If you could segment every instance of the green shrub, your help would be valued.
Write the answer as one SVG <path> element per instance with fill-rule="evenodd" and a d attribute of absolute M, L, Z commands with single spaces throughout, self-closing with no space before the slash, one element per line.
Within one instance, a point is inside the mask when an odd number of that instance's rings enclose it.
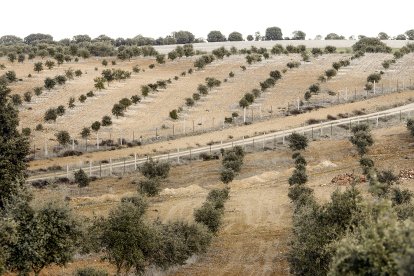
<path fill-rule="evenodd" d="M 160 191 L 160 180 L 157 178 L 152 178 L 148 179 L 145 179 L 140 181 L 139 183 L 139 187 L 140 193 L 145 194 L 150 197 L 158 195 Z"/>
<path fill-rule="evenodd" d="M 221 217 L 222 211 L 221 209 L 217 209 L 215 208 L 213 203 L 207 202 L 205 202 L 202 206 L 194 211 L 194 218 L 196 222 L 203 224 L 212 232 L 215 233 L 217 232 L 221 224 Z"/>
<path fill-rule="evenodd" d="M 141 166 L 140 170 L 142 174 L 146 177 L 151 179 L 154 178 L 159 178 L 164 179 L 168 177 L 170 169 L 170 163 L 155 161 L 151 158 Z"/>
<path fill-rule="evenodd" d="M 81 268 L 77 269 L 74 276 L 107 276 L 109 275 L 107 271 L 104 270 L 91 267 L 84 267 L 86 268 Z"/>
<path fill-rule="evenodd" d="M 176 109 L 175 109 L 171 111 L 170 111 L 169 115 L 171 119 L 176 120 L 178 119 L 178 113 Z"/>
<path fill-rule="evenodd" d="M 81 169 L 74 173 L 75 178 L 75 182 L 79 184 L 77 185 L 82 188 L 83 187 L 85 187 L 89 185 L 90 180 L 86 173 Z"/>

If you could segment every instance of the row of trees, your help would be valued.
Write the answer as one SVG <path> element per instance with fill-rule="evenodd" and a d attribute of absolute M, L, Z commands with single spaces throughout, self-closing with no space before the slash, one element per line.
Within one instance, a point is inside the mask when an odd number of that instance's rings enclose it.
<path fill-rule="evenodd" d="M 117 38 L 115 39 L 103 34 L 93 39 L 88 35 L 84 34 L 75 35 L 71 39 L 66 38 L 56 42 L 50 34 L 34 33 L 22 38 L 12 35 L 7 35 L 0 37 L 0 45 L 14 45 L 18 44 L 33 45 L 37 45 L 42 43 L 68 46 L 69 45 L 79 45 L 105 43 L 117 47 L 126 45 L 130 46 L 135 45 L 139 46 L 152 45 L 186 44 L 204 42 L 203 38 L 196 38 L 191 32 L 182 30 L 171 33 L 164 38 L 160 37 L 156 39 L 139 35 L 132 38 Z M 268 27 L 262 37 L 258 31 L 253 35 L 248 35 L 246 40 L 280 40 L 284 39 L 301 40 L 305 39 L 306 35 L 303 31 L 297 30 L 293 32 L 291 37 L 283 37 L 282 30 L 278 27 Z M 214 30 L 208 33 L 207 38 L 207 42 L 213 42 L 229 40 L 230 41 L 243 41 L 242 33 L 235 31 L 229 34 L 227 38 L 219 31 Z M 380 32 L 376 37 L 382 40 L 394 39 L 401 40 L 409 39 L 414 41 L 414 30 L 412 29 L 393 37 L 384 32 Z M 344 36 L 334 33 L 330 33 L 325 36 L 325 40 L 332 40 L 345 39 Z M 358 39 L 367 37 L 359 34 Z M 314 39 L 320 39 L 323 37 L 319 35 Z M 355 39 L 353 35 L 348 39 Z"/>
<path fill-rule="evenodd" d="M 296 275 L 372 275 L 376 274 L 399 275 L 411 275 L 413 271 L 411 263 L 414 244 L 412 232 L 414 228 L 409 218 L 414 215 L 414 207 L 411 202 L 413 193 L 396 185 L 398 178 L 390 171 L 380 171 L 375 168 L 373 160 L 366 156 L 369 147 L 373 145 L 374 141 L 367 125 L 359 124 L 351 129 L 352 134 L 350 141 L 355 146 L 360 157 L 359 162 L 364 175 L 369 184 L 370 197 L 362 197 L 361 192 L 353 185 L 342 192 L 338 190 L 331 195 L 331 200 L 322 204 L 318 203 L 311 188 L 307 187 L 306 162 L 301 153 L 297 152 L 305 149 L 307 145 L 307 138 L 298 134 L 293 134 L 289 137 L 290 147 L 295 151 L 292 156 L 296 167 L 292 175 L 289 179 L 289 197 L 294 205 L 292 242 L 288 258 L 290 264 L 291 272 Z"/>

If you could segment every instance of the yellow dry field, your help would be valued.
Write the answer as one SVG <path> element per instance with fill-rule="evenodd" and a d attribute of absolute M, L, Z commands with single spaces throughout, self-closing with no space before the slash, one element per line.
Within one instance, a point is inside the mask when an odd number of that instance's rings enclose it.
<path fill-rule="evenodd" d="M 222 227 L 205 254 L 192 259 L 188 265 L 173 268 L 165 272 L 153 275 L 290 275 L 286 256 L 291 228 L 292 207 L 287 196 L 288 190 L 287 179 L 292 172 L 294 165 L 290 157 L 291 153 L 287 147 L 280 146 L 274 150 L 247 154 L 240 174 L 230 185 L 230 199 L 226 202 Z M 161 195 L 150 200 L 150 205 L 147 212 L 147 220 L 159 218 L 164 222 L 180 219 L 192 221 L 193 210 L 201 205 L 210 189 L 222 186 L 219 180 L 220 161 L 198 161 L 190 164 L 172 167 L 170 177 L 164 185 Z M 337 174 L 348 172 L 360 173 L 357 153 L 349 141 L 342 139 L 317 141 L 312 142 L 304 154 L 308 162 L 309 186 L 313 188 L 317 197 L 322 202 L 329 199 L 330 194 L 337 189 L 343 189 L 347 187 L 334 185 L 329 182 Z M 136 185 L 131 182 L 140 178 L 139 174 L 121 178 L 107 178 L 93 182 L 91 186 L 83 190 L 70 185 L 64 185 L 35 191 L 36 200 L 53 197 L 71 197 L 70 204 L 79 215 L 90 217 L 94 215 L 106 215 L 122 196 L 135 194 Z M 412 150 L 414 140 L 409 135 L 404 126 L 400 125 L 384 129 L 373 130 L 375 144 L 369 153 L 379 169 L 390 169 L 397 173 L 402 169 L 413 168 L 414 162 Z M 42 275 L 70 275 L 78 267 L 87 265 L 106 268 L 113 272 L 113 267 L 107 263 L 99 261 L 99 256 L 80 257 L 64 269 L 54 267 L 45 269 Z M 403 180 L 400 185 L 414 190 L 414 180 Z M 366 192 L 368 184 L 358 184 L 361 191 Z"/>

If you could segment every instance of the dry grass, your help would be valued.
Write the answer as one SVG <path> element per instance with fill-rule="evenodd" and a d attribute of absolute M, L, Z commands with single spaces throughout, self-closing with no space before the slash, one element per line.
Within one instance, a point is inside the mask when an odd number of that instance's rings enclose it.
<path fill-rule="evenodd" d="M 290 230 L 291 206 L 287 197 L 288 187 L 287 179 L 292 172 L 291 151 L 283 146 L 273 151 L 258 152 L 246 155 L 241 173 L 230 185 L 231 189 L 230 198 L 226 205 L 223 226 L 207 253 L 197 259 L 194 263 L 168 271 L 166 275 L 289 275 L 286 257 Z M 147 215 L 149 220 L 158 218 L 165 222 L 180 219 L 192 221 L 192 211 L 202 204 L 209 189 L 222 186 L 219 182 L 219 174 L 220 160 L 194 162 L 190 164 L 173 167 L 168 182 L 164 183 L 162 195 L 151 200 Z M 345 189 L 329 183 L 336 174 L 354 171 L 359 174 L 357 153 L 347 139 L 318 141 L 312 142 L 304 154 L 308 162 L 308 169 L 310 177 L 309 186 L 313 188 L 318 198 L 322 201 L 328 200 L 331 193 L 336 189 Z M 123 195 L 134 194 L 136 186 L 130 182 L 140 176 L 129 176 L 121 179 L 109 178 L 96 181 L 88 188 L 77 195 L 78 189 L 71 186 L 64 186 L 51 190 L 42 190 L 35 193 L 37 199 L 41 200 L 66 189 L 72 190 L 71 204 L 79 214 L 89 216 L 96 214 L 105 215 Z M 397 172 L 401 169 L 413 168 L 414 162 L 411 146 L 412 139 L 403 125 L 373 130 L 375 144 L 369 153 L 379 169 L 389 168 Z M 85 265 L 87 259 L 94 265 L 112 268 L 106 263 L 96 263 L 97 256 L 92 256 L 85 259 L 75 261 L 64 270 L 56 268 L 46 269 L 43 275 L 70 275 L 74 268 Z M 414 190 L 414 181 L 403 181 L 400 185 Z M 359 187 L 366 193 L 367 184 L 361 184 Z"/>

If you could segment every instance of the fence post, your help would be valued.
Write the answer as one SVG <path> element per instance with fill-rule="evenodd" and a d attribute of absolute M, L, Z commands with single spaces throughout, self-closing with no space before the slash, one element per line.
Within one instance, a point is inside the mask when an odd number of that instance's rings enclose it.
<path fill-rule="evenodd" d="M 112 176 L 112 158 L 110 158 L 110 176 Z"/>
<path fill-rule="evenodd" d="M 180 159 L 179 152 L 180 152 L 178 147 L 177 149 L 177 162 L 180 163 Z"/>
<path fill-rule="evenodd" d="M 45 156 L 48 156 L 48 149 L 47 145 L 47 141 L 45 138 L 45 148 L 44 153 L 45 151 Z"/>
<path fill-rule="evenodd" d="M 136 172 L 137 168 L 137 155 L 135 152 L 134 157 L 134 169 Z"/>
<path fill-rule="evenodd" d="M 67 163 L 66 168 L 67 179 L 68 177 L 69 179 L 69 166 Z"/>
<path fill-rule="evenodd" d="M 263 135 L 263 141 L 262 148 L 264 151 L 265 145 L 265 131 Z"/>
<path fill-rule="evenodd" d="M 311 131 L 311 137 L 313 140 L 314 136 L 314 129 L 312 126 Z"/>
<path fill-rule="evenodd" d="M 96 140 L 97 150 L 99 150 L 99 143 L 98 132 L 96 132 Z"/>
<path fill-rule="evenodd" d="M 89 175 L 91 178 L 92 174 L 92 162 L 90 159 L 89 164 Z"/>
<path fill-rule="evenodd" d="M 331 123 L 330 128 L 330 136 L 332 139 L 333 129 L 333 123 Z"/>
<path fill-rule="evenodd" d="M 376 127 L 378 127 L 379 123 L 379 116 L 377 116 L 376 119 Z"/>

